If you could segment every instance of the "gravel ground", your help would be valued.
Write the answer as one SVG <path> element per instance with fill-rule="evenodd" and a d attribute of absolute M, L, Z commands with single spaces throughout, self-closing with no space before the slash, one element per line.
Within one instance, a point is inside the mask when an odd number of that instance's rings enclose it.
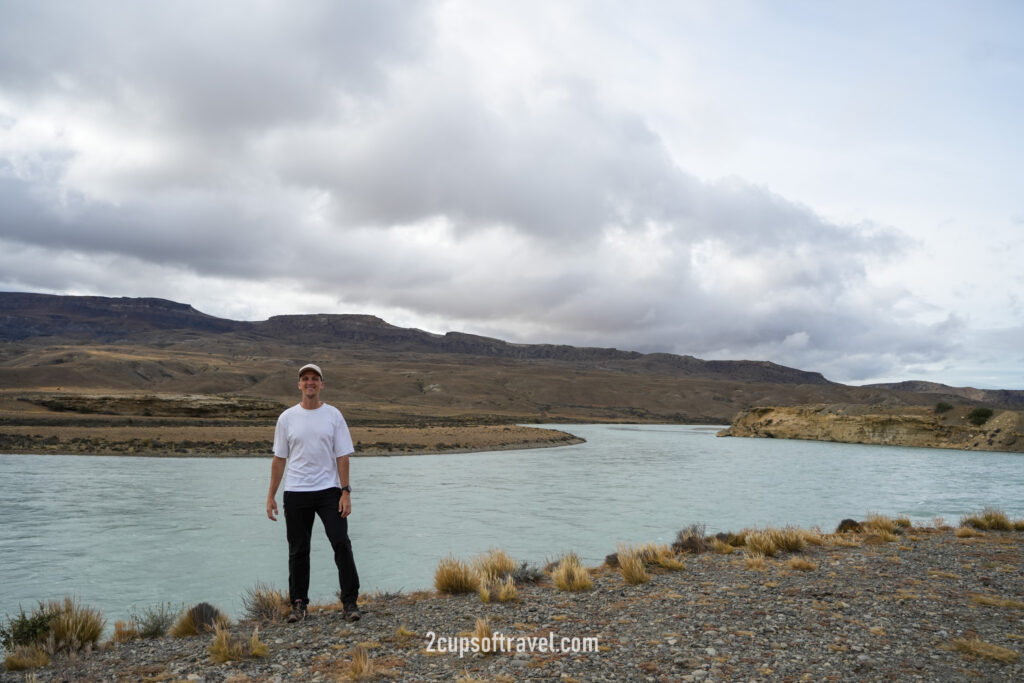
<path fill-rule="evenodd" d="M 61 659 L 33 673 L 0 673 L 0 681 L 194 681 L 215 682 L 352 680 L 352 654 L 360 644 L 368 651 L 373 671 L 364 680 L 600 681 L 611 680 L 666 681 L 1024 681 L 1024 664 L 1017 654 L 1024 648 L 1024 532 L 986 532 L 977 538 L 962 538 L 945 529 L 909 529 L 892 542 L 865 543 L 861 535 L 855 548 L 828 543 L 766 560 L 764 570 L 748 569 L 743 553 L 686 555 L 686 569 L 653 573 L 645 585 L 627 585 L 614 569 L 594 569 L 594 589 L 583 593 L 560 592 L 549 583 L 520 586 L 517 601 L 485 604 L 474 594 L 450 597 L 433 594 L 369 596 L 362 620 L 350 625 L 331 607 L 315 611 L 301 624 L 264 624 L 258 636 L 270 649 L 266 657 L 214 664 L 207 650 L 213 637 L 171 638 L 106 645 L 87 655 Z M 500 654 L 437 652 L 471 632 L 481 616 L 506 638 Z M 976 640 L 1002 648 L 1004 661 L 956 650 L 957 642 Z M 569 647 L 596 638 L 596 651 L 549 651 L 552 643 L 559 649 Z M 248 638 L 255 624 L 233 625 L 232 633 Z M 788 565 L 795 556 L 814 567 L 801 571 Z"/>

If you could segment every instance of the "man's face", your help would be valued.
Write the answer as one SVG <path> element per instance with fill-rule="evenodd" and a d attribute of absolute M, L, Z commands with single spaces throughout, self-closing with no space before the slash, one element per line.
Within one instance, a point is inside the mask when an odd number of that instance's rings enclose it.
<path fill-rule="evenodd" d="M 323 382 L 320 376 L 314 370 L 306 370 L 301 375 L 298 382 L 298 386 L 301 393 L 305 396 L 313 398 L 318 396 L 323 386 Z"/>

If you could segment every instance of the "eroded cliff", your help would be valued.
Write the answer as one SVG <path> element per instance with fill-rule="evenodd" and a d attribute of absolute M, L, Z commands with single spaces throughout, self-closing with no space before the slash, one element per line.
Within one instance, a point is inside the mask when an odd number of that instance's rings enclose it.
<path fill-rule="evenodd" d="M 941 413 L 922 407 L 894 407 L 832 404 L 783 407 L 756 407 L 739 413 L 728 428 L 719 432 L 719 436 L 778 438 L 873 444 L 975 450 L 1024 452 L 1024 412 L 998 409 L 983 425 L 977 426 L 967 420 L 971 407 L 960 407 Z"/>

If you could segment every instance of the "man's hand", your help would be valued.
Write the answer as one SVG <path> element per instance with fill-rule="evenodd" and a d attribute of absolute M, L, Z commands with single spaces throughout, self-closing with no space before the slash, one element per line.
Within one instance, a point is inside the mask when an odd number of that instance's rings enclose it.
<path fill-rule="evenodd" d="M 342 518 L 347 518 L 351 513 L 351 499 L 349 491 L 343 491 L 339 503 L 339 513 Z"/>
<path fill-rule="evenodd" d="M 277 521 L 277 517 L 278 509 L 275 498 L 271 497 L 268 497 L 266 506 L 266 510 L 268 518 L 272 521 Z"/>

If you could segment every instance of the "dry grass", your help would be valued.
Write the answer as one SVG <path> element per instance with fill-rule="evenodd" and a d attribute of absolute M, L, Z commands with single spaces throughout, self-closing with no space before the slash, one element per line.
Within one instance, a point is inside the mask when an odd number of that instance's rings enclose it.
<path fill-rule="evenodd" d="M 51 603 L 51 608 L 57 611 L 56 617 L 50 621 L 50 637 L 52 644 L 49 648 L 54 652 L 76 652 L 84 648 L 96 645 L 103 632 L 106 622 L 98 609 L 80 605 L 75 598 L 65 597 L 63 604 Z"/>
<path fill-rule="evenodd" d="M 434 586 L 438 592 L 446 594 L 462 594 L 476 592 L 479 587 L 479 578 L 468 564 L 450 556 L 440 561 L 434 576 Z"/>
<path fill-rule="evenodd" d="M 632 585 L 637 585 L 645 583 L 649 581 L 650 577 L 645 568 L 641 549 L 620 545 L 618 551 L 619 571 L 626 583 Z"/>
<path fill-rule="evenodd" d="M 677 552 L 690 552 L 696 554 L 708 551 L 711 547 L 706 537 L 706 525 L 702 523 L 692 524 L 678 531 L 676 541 L 672 544 L 672 549 Z"/>
<path fill-rule="evenodd" d="M 249 656 L 252 658 L 261 658 L 269 655 L 269 647 L 259 639 L 257 626 L 254 630 L 252 635 L 249 640 Z"/>
<path fill-rule="evenodd" d="M 36 645 L 18 645 L 14 651 L 5 657 L 4 664 L 5 671 L 19 671 L 44 667 L 49 664 L 49 656 L 43 649 Z"/>
<path fill-rule="evenodd" d="M 195 636 L 205 632 L 214 631 L 218 628 L 225 629 L 231 624 L 228 617 L 218 609 L 208 603 L 203 602 L 196 605 L 181 614 L 168 633 L 174 637 L 186 637 Z"/>
<path fill-rule="evenodd" d="M 489 620 L 490 619 L 486 617 L 476 619 L 475 628 L 471 636 L 472 640 L 480 652 L 487 654 L 494 654 L 496 650 L 496 645 L 494 641 L 494 632 Z"/>
<path fill-rule="evenodd" d="M 1024 602 L 1014 600 L 991 595 L 979 594 L 971 594 L 970 598 L 973 603 L 983 605 L 1002 607 L 1024 610 Z"/>
<path fill-rule="evenodd" d="M 245 644 L 233 638 L 227 628 L 223 628 L 219 625 L 215 625 L 213 641 L 207 648 L 209 654 L 212 661 L 216 663 L 224 663 L 230 661 L 240 661 L 246 658 L 246 649 Z"/>
<path fill-rule="evenodd" d="M 258 581 L 253 587 L 246 590 L 242 596 L 243 611 L 247 619 L 258 621 L 267 621 L 271 622 L 283 620 L 288 616 L 290 609 L 288 598 L 284 591 Z"/>
<path fill-rule="evenodd" d="M 987 507 L 980 514 L 972 515 L 965 515 L 960 518 L 960 527 L 971 527 L 981 530 L 1010 531 L 1014 530 L 1015 526 L 1004 512 L 997 508 Z"/>
<path fill-rule="evenodd" d="M 866 545 L 880 545 L 897 541 L 899 537 L 894 533 L 880 529 L 876 529 L 863 538 L 863 543 Z"/>
<path fill-rule="evenodd" d="M 553 571 L 551 575 L 552 580 L 557 588 L 564 591 L 579 592 L 589 590 L 593 587 L 593 581 L 588 571 L 582 566 L 578 557 L 575 553 L 569 553 L 561 558 L 557 566 Z"/>
<path fill-rule="evenodd" d="M 807 546 L 806 536 L 808 532 L 792 526 L 787 526 L 781 529 L 770 529 L 766 531 L 771 537 L 774 545 L 779 551 L 788 552 L 800 552 Z"/>
<path fill-rule="evenodd" d="M 974 637 L 975 638 L 954 639 L 950 644 L 952 649 L 961 653 L 967 659 L 979 658 L 991 659 L 1002 662 L 1013 662 L 1019 658 L 1019 654 L 1014 650 L 991 644 Z"/>
<path fill-rule="evenodd" d="M 471 566 L 477 574 L 485 578 L 490 582 L 494 583 L 505 579 L 505 577 L 513 575 L 519 567 L 519 563 L 508 555 L 503 549 L 490 549 L 487 553 L 474 558 Z"/>
<path fill-rule="evenodd" d="M 984 534 L 969 526 L 963 526 L 957 528 L 954 532 L 955 536 L 959 538 L 967 538 L 982 537 Z"/>
<path fill-rule="evenodd" d="M 871 531 L 879 533 L 895 534 L 898 526 L 895 520 L 887 516 L 876 513 L 869 513 L 866 520 L 861 524 L 865 531 Z"/>
<path fill-rule="evenodd" d="M 498 590 L 497 595 L 498 601 L 503 603 L 516 600 L 518 597 L 516 586 L 513 578 L 510 574 Z"/>
<path fill-rule="evenodd" d="M 744 564 L 747 569 L 757 571 L 763 571 L 767 568 L 765 555 L 762 553 L 748 551 L 744 559 Z"/>
<path fill-rule="evenodd" d="M 717 538 L 715 538 L 711 541 L 714 552 L 718 554 L 731 554 L 736 550 L 736 546 Z"/>
<path fill-rule="evenodd" d="M 862 544 L 862 538 L 860 534 L 846 533 L 836 533 L 825 536 L 825 539 L 828 544 L 838 547 L 860 547 Z"/>
<path fill-rule="evenodd" d="M 373 677 L 375 673 L 372 659 L 370 658 L 368 649 L 362 645 L 355 645 L 352 650 L 352 660 L 348 668 L 348 675 L 354 680 L 365 680 Z"/>
<path fill-rule="evenodd" d="M 817 569 L 817 565 L 813 562 L 800 557 L 793 557 L 788 561 L 787 566 L 792 569 L 800 571 L 813 571 Z"/>
<path fill-rule="evenodd" d="M 112 642 L 121 643 L 138 639 L 141 637 L 137 623 L 133 619 L 128 621 L 116 620 L 114 627 L 114 633 L 112 637 Z"/>
<path fill-rule="evenodd" d="M 751 555 L 759 555 L 765 557 L 773 557 L 778 550 L 774 536 L 767 530 L 765 531 L 753 531 L 747 534 L 746 539 L 746 547 Z"/>

